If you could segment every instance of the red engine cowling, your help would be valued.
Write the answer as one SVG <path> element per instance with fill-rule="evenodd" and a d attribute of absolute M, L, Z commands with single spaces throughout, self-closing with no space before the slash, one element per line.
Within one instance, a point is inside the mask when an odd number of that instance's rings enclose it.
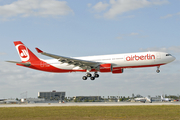
<path fill-rule="evenodd" d="M 100 65 L 99 66 L 99 71 L 102 72 L 112 72 L 113 69 L 111 64 L 102 64 Z"/>
<path fill-rule="evenodd" d="M 113 68 L 112 74 L 113 73 L 114 74 L 123 73 L 123 69 L 122 68 L 118 68 L 117 70 L 117 68 Z"/>

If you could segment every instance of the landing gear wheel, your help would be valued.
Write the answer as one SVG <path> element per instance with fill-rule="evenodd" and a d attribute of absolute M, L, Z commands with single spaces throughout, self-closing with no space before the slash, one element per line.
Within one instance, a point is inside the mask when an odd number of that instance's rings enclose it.
<path fill-rule="evenodd" d="M 87 77 L 85 76 L 82 77 L 83 80 L 87 80 Z"/>
<path fill-rule="evenodd" d="M 99 77 L 99 74 L 95 74 L 94 77 L 97 78 Z"/>
<path fill-rule="evenodd" d="M 160 70 L 156 70 L 157 73 L 160 73 Z"/>
<path fill-rule="evenodd" d="M 161 67 L 159 66 L 157 66 L 157 68 L 156 72 L 159 73 L 160 72 L 159 68 Z"/>
<path fill-rule="evenodd" d="M 86 73 L 88 74 L 85 76 L 90 77 L 92 76 L 91 73 Z"/>
<path fill-rule="evenodd" d="M 92 77 L 89 79 L 94 80 L 95 80 L 95 77 Z"/>

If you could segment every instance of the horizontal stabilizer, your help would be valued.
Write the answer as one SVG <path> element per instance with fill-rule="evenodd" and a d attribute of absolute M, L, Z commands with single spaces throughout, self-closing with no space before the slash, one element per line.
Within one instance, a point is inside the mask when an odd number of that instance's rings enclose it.
<path fill-rule="evenodd" d="M 20 62 L 12 61 L 5 61 L 8 62 L 15 63 L 27 66 L 27 67 L 31 66 L 31 63 L 29 62 L 24 63 Z"/>

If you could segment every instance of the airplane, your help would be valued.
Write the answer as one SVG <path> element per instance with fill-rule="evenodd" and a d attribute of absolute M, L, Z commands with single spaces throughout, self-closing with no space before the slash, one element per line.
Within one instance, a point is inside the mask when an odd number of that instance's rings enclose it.
<path fill-rule="evenodd" d="M 154 67 L 158 67 L 157 68 L 156 72 L 159 73 L 160 71 L 159 69 L 161 65 L 164 65 L 171 62 L 175 60 L 175 57 L 168 53 L 162 52 L 144 52 L 134 53 L 120 54 L 102 55 L 96 56 L 76 57 L 67 57 L 51 54 L 43 51 L 38 48 L 35 48 L 40 54 L 54 58 L 55 59 L 50 59 L 46 60 L 38 58 L 35 54 L 28 49 L 21 41 L 14 41 L 14 44 L 20 57 L 22 61 L 23 62 L 12 61 L 8 61 L 6 62 L 16 63 L 16 66 L 17 65 L 38 70 L 49 72 L 61 73 L 76 72 L 86 72 L 86 75 L 82 77 L 83 80 L 87 80 L 88 76 L 91 80 L 94 80 L 99 77 L 99 76 L 98 72 L 105 73 L 110 72 L 114 74 L 119 74 L 124 72 L 124 69 L 129 68 Z M 92 76 L 91 72 L 95 72 Z"/>
<path fill-rule="evenodd" d="M 168 98 L 164 98 L 161 94 L 161 101 L 164 102 L 162 101 L 166 102 L 170 102 L 172 100 Z"/>
<path fill-rule="evenodd" d="M 0 99 L 0 104 L 5 104 L 6 102 L 4 101 L 8 99 Z"/>
<path fill-rule="evenodd" d="M 8 99 L 0 99 L 0 101 L 3 101 Z"/>
<path fill-rule="evenodd" d="M 136 103 L 137 101 L 141 102 L 145 102 L 144 103 L 147 101 L 151 103 L 153 101 L 148 97 L 142 97 L 140 98 L 136 98 L 134 99 Z"/>
<path fill-rule="evenodd" d="M 140 102 L 144 102 L 145 104 L 146 100 L 143 96 L 142 98 L 135 98 L 134 100 L 135 102 L 139 101 Z"/>
<path fill-rule="evenodd" d="M 0 99 L 0 104 L 8 104 L 17 103 L 21 103 L 19 101 L 10 99 Z"/>
<path fill-rule="evenodd" d="M 5 100 L 3 101 L 7 104 L 11 104 L 16 103 L 16 104 L 21 102 L 17 101 L 18 100 Z"/>

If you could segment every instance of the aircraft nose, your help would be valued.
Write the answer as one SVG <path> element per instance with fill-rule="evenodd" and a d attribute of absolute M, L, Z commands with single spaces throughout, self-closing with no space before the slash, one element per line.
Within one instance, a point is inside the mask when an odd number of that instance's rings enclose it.
<path fill-rule="evenodd" d="M 174 61 L 176 59 L 173 55 L 172 57 L 172 61 Z"/>

